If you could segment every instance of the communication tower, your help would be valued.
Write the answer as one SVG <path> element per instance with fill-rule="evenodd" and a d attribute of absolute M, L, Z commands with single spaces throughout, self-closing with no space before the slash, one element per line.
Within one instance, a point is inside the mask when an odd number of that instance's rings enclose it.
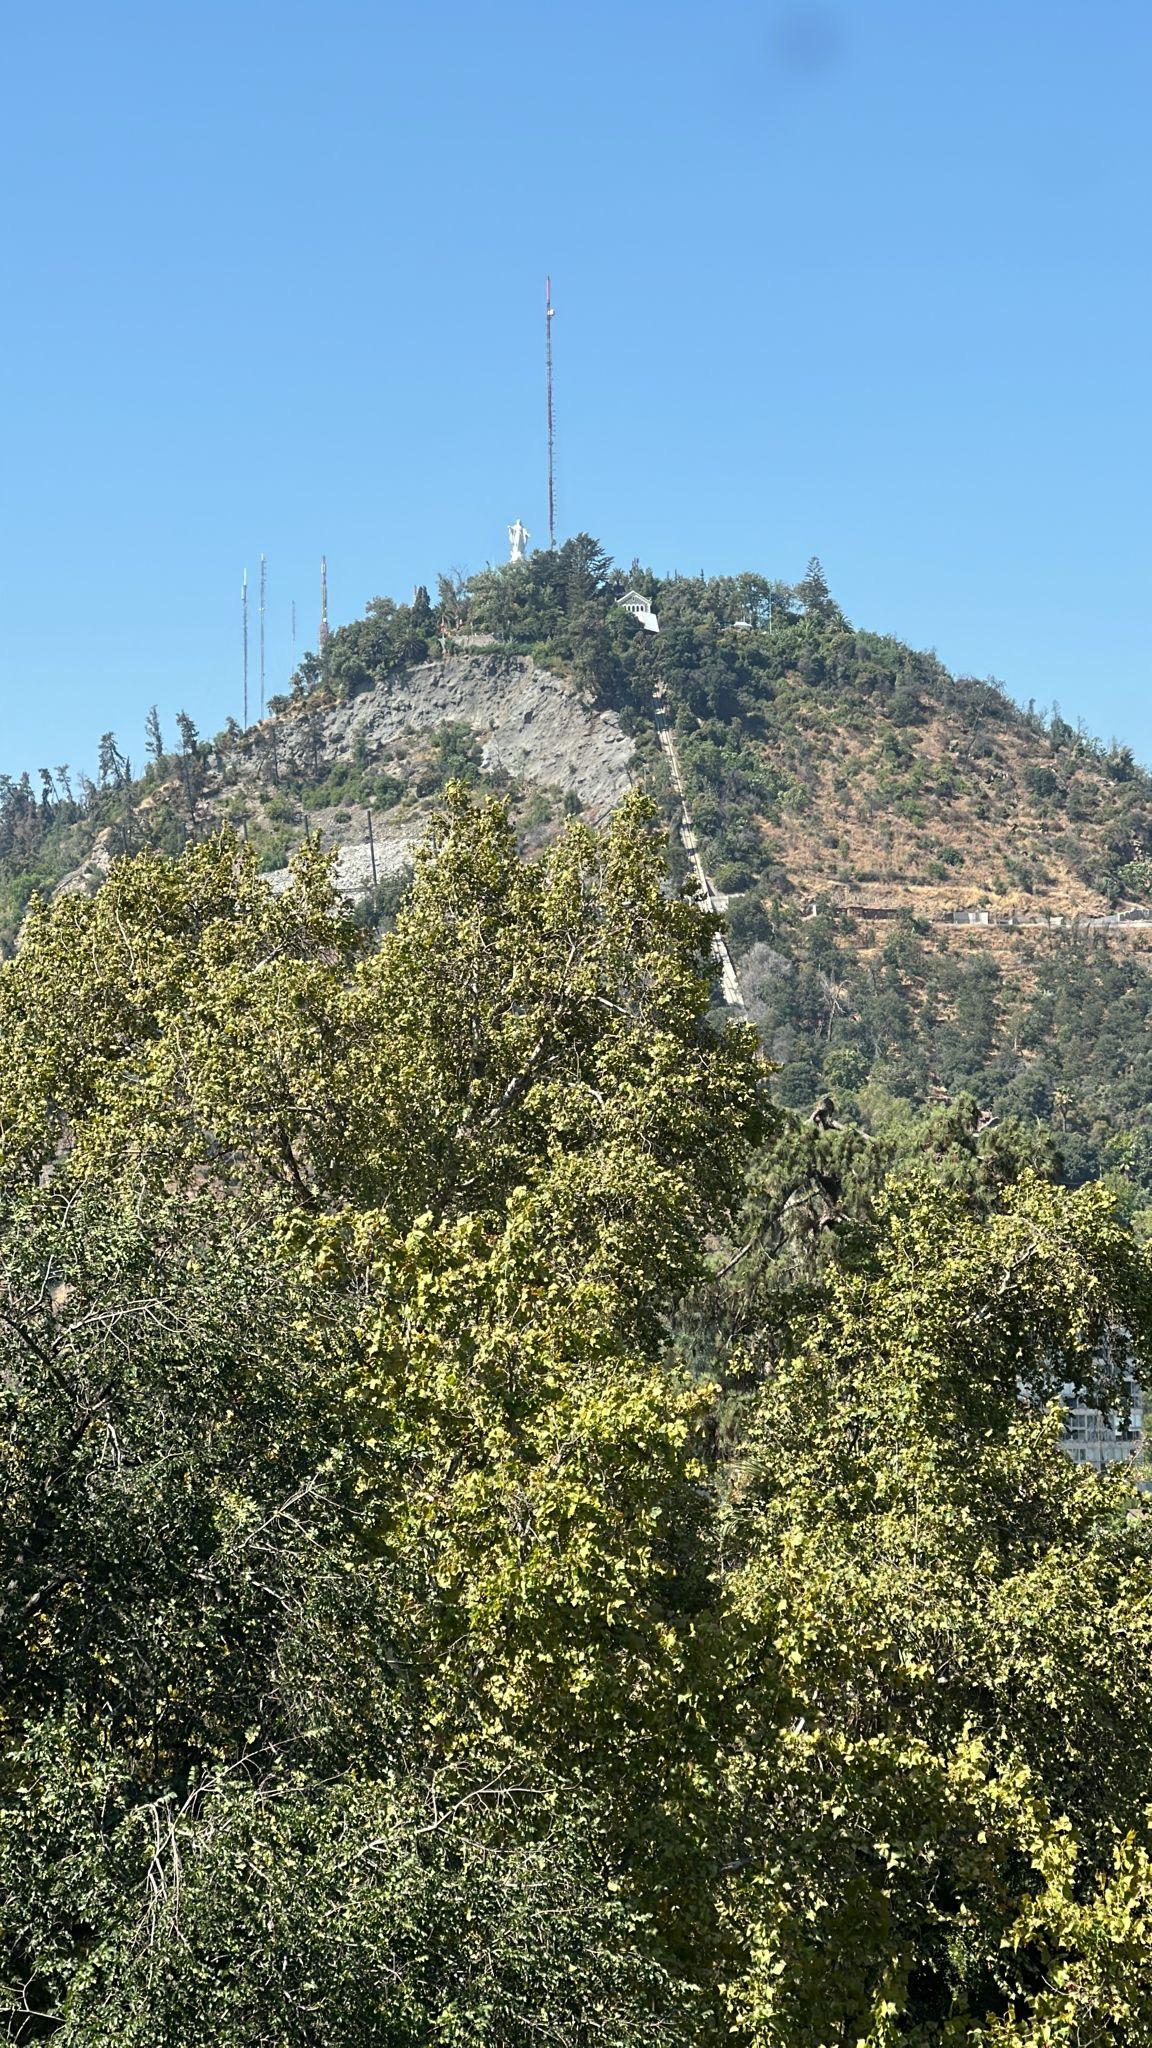
<path fill-rule="evenodd" d="M 242 638 L 243 660 L 243 729 L 248 730 L 248 576 L 245 568 L 242 580 Z"/>
<path fill-rule="evenodd" d="M 546 306 L 545 329 L 546 352 L 547 428 L 548 508 L 549 548 L 554 551 L 556 543 L 555 522 L 554 459 L 554 408 L 552 322 L 554 317 L 550 275 L 546 280 Z"/>
<path fill-rule="evenodd" d="M 261 553 L 260 560 L 259 626 L 259 670 L 260 692 L 260 715 L 263 720 L 265 706 L 265 655 L 266 633 L 267 564 L 265 555 Z"/>

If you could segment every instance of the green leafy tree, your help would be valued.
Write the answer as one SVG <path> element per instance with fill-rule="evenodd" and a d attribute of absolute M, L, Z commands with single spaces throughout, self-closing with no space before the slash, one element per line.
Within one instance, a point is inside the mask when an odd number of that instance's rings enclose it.
<path fill-rule="evenodd" d="M 542 2020 L 570 2043 L 696 2038 L 713 1998 L 697 1958 L 715 1937 L 707 1896 L 715 1754 L 709 1546 L 698 1437 L 707 1396 L 665 1355 L 669 1308 L 704 1272 L 707 1228 L 735 1202 L 764 1084 L 751 1035 L 704 1030 L 710 921 L 667 894 L 650 805 L 632 801 L 602 840 L 576 824 L 540 862 L 522 861 L 504 811 L 455 793 L 391 933 L 368 954 L 309 847 L 286 896 L 272 898 L 234 840 L 120 864 L 101 893 L 34 912 L 22 954 L 1 981 L 5 1294 L 0 1326 L 9 1743 L 0 1775 L 0 1895 L 14 1902 L 3 1935 L 15 2038 L 236 2040 L 530 2040 Z"/>
<path fill-rule="evenodd" d="M 0 1613 L 6 1687 L 0 1790 L 0 1883 L 6 2038 L 182 2044 L 342 2041 L 530 2040 L 542 2012 L 571 2043 L 676 2037 L 688 2002 L 619 1884 L 619 1859 L 591 1802 L 570 1786 L 477 1752 L 450 1772 L 427 1704 L 429 1653 L 413 1571 L 381 1555 L 356 1484 L 360 1447 L 346 1428 L 351 1328 L 341 1299 L 304 1284 L 294 1261 L 261 1258 L 212 1196 L 141 1227 L 88 1188 L 80 1199 L 44 1191 L 2 1211 L 8 1257 L 0 1302 L 4 1593 Z"/>
<path fill-rule="evenodd" d="M 746 1642 L 737 1662 L 729 1923 L 745 1957 L 729 1988 L 735 2027 L 760 2048 L 811 2048 L 836 2041 L 1147 2041 L 1147 2006 L 1129 1963 L 1106 1989 L 1098 1962 L 1109 1924 L 1128 1954 L 1147 1904 L 1147 1798 L 1152 1775 L 1152 1558 L 1143 1500 L 1122 1473 L 1101 1484 L 1061 1455 L 1051 1399 L 1070 1381 L 1119 1406 L 1133 1351 L 1149 1341 L 1150 1271 L 1098 1189 L 1071 1195 L 1031 1180 L 1001 1214 L 976 1222 L 929 1184 L 897 1193 L 871 1268 L 833 1279 L 828 1303 L 787 1365 L 777 1363 L 742 1451 L 732 1513 L 730 1597 Z"/>

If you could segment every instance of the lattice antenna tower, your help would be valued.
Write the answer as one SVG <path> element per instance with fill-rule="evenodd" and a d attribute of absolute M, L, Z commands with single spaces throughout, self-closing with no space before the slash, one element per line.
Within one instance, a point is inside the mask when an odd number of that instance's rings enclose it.
<path fill-rule="evenodd" d="M 260 560 L 259 620 L 259 670 L 260 692 L 260 715 L 263 720 L 265 708 L 265 660 L 266 626 L 267 570 L 266 556 L 261 553 Z"/>
<path fill-rule="evenodd" d="M 548 503 L 549 548 L 554 551 L 556 543 L 555 518 L 554 451 L 554 400 L 552 323 L 554 316 L 551 291 L 551 281 L 549 276 L 546 280 L 545 346 L 546 362 Z"/>
<path fill-rule="evenodd" d="M 248 730 L 248 682 L 249 660 L 248 637 L 248 574 L 245 568 L 242 580 L 242 640 L 243 662 L 243 729 Z"/>
<path fill-rule="evenodd" d="M 322 658 L 325 654 L 329 635 L 328 612 L 327 573 L 326 557 L 322 556 L 320 568 L 320 606 L 319 651 Z"/>

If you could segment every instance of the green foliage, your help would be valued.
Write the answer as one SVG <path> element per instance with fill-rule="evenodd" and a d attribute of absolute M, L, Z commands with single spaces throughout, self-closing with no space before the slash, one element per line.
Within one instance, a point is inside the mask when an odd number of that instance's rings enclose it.
<path fill-rule="evenodd" d="M 1118 879 L 1129 892 L 1145 900 L 1152 892 L 1152 861 L 1145 856 L 1121 866 Z"/>
<path fill-rule="evenodd" d="M 374 888 L 358 899 L 352 910 L 352 922 L 361 929 L 370 932 L 386 931 L 391 929 L 411 887 L 413 870 L 407 865 L 382 876 Z"/>
<path fill-rule="evenodd" d="M 535 861 L 520 857 L 506 810 L 456 785 L 374 949 L 336 901 L 314 844 L 275 899 L 232 837 L 120 863 L 101 892 L 33 911 L 19 956 L 0 973 L 0 1625 L 7 1688 L 0 1737 L 0 1917 L 8 2038 L 140 2043 L 559 2044 L 1030 2048 L 1044 2040 L 1149 2048 L 1144 1952 L 1152 1795 L 1152 1561 L 1148 1509 L 1123 1473 L 1102 1481 L 1061 1456 L 1051 1398 L 1068 1381 L 1113 1407 L 1152 1344 L 1152 1271 L 1105 1189 L 1059 1190 L 1043 1145 L 963 1100 L 871 1139 L 825 1104 L 807 1121 L 771 1114 L 754 1033 L 706 1026 L 712 920 L 670 893 L 652 801 L 634 796 L 599 837 L 576 821 Z M 890 942 L 905 970 L 920 943 L 911 929 Z"/>
<path fill-rule="evenodd" d="M 182 1206 L 179 1230 L 124 1221 L 89 1188 L 80 1198 L 48 1195 L 7 1206 L 2 1331 L 5 1758 L 0 1784 L 0 1856 L 8 2038 L 117 2042 L 310 2042 L 334 2029 L 348 2042 L 529 2038 L 544 2012 L 570 2041 L 645 2041 L 682 2001 L 608 1870 L 594 1812 L 473 1754 L 457 1776 L 446 1772 L 420 1707 L 429 1645 L 413 1627 L 413 1571 L 376 1555 L 358 1496 L 356 1443 L 347 1430 L 349 1313 L 339 1296 L 302 1287 L 293 1261 L 254 1260 L 213 1198 Z"/>
<path fill-rule="evenodd" d="M 750 1033 L 717 1040 L 702 1027 L 710 921 L 664 893 L 662 848 L 643 799 L 626 806 L 603 841 L 576 823 L 539 863 L 521 862 L 505 814 L 456 790 L 392 930 L 370 954 L 333 899 L 316 850 L 300 855 L 293 889 L 273 899 L 234 840 L 122 864 L 96 898 L 66 898 L 33 915 L 22 952 L 0 981 L 4 1294 L 0 1329 L 8 1695 L 7 1752 L 0 1774 L 0 1881 L 14 2039 L 237 2041 L 340 2039 L 527 2041 L 543 2022 L 564 2042 L 690 2039 L 709 1994 L 686 1978 L 687 1904 L 703 1887 L 705 1729 L 668 1776 L 685 1698 L 702 1685 L 695 1632 L 709 1577 L 696 1439 L 704 1395 L 662 1356 L 669 1308 L 704 1273 L 703 1232 L 735 1203 L 763 1089 Z"/>
<path fill-rule="evenodd" d="M 326 700 L 373 687 L 468 630 L 567 670 L 629 722 L 669 804 L 648 721 L 653 679 L 664 682 L 705 854 L 725 882 L 757 1032 L 707 1020 L 714 922 L 670 891 L 655 800 L 633 796 L 601 836 L 574 820 L 537 859 L 522 858 L 507 807 L 482 798 L 476 735 L 449 724 L 380 765 L 313 758 L 262 802 L 250 845 L 204 833 L 209 778 L 248 816 L 234 728 L 209 748 L 183 713 L 172 758 L 153 719 L 143 780 L 106 734 L 99 782 L 74 794 L 65 768 L 0 786 L 0 886 L 13 919 L 103 834 L 121 860 L 100 891 L 33 906 L 0 984 L 0 1927 L 7 2038 L 20 2042 L 296 2044 L 721 2048 L 1152 2048 L 1146 1945 L 1152 1907 L 1152 1522 L 1129 1472 L 1076 1469 L 1058 1449 L 1062 1388 L 1119 1412 L 1152 1344 L 1149 980 L 1138 960 L 1053 935 L 1020 935 L 1016 971 L 900 918 L 872 945 L 824 908 L 798 917 L 771 841 L 784 821 L 818 834 L 829 736 L 857 734 L 882 803 L 947 878 L 964 853 L 932 809 L 1028 737 L 1015 787 L 1078 842 L 1082 872 L 1134 894 L 1150 854 L 1146 780 L 1130 759 L 844 619 L 815 560 L 801 584 L 629 574 L 661 614 L 657 641 L 615 606 L 625 581 L 587 535 L 369 614 L 300 665 L 291 712 L 316 739 Z M 397 801 L 414 783 L 445 800 L 424 852 L 351 917 L 313 840 L 274 899 L 256 869 L 286 854 L 306 812 Z M 929 759 L 917 729 L 945 713 L 965 748 Z"/>
<path fill-rule="evenodd" d="M 851 928 L 820 918 L 798 922 L 784 918 L 747 950 L 741 969 L 766 1048 L 781 1064 L 780 1099 L 803 1108 L 829 1090 L 845 1110 L 877 1130 L 908 1116 L 938 1088 L 950 1098 L 972 1095 L 996 1118 L 1052 1131 L 1067 1176 L 1074 1184 L 1118 1169 L 1130 1182 L 1132 1204 L 1145 1206 L 1152 1192 L 1145 1136 L 1152 1099 L 1152 980 L 1138 958 L 1072 935 L 1019 932 L 1013 936 L 1013 973 L 983 952 L 946 951 L 913 927 L 895 932 L 878 951 L 862 956 Z"/>
<path fill-rule="evenodd" d="M 363 761 L 332 761 L 320 776 L 312 778 L 282 774 L 276 791 L 266 806 L 274 816 L 277 801 L 288 814 L 299 816 L 302 809 L 311 812 L 340 805 L 355 805 L 387 812 L 403 795 L 403 785 L 395 775 L 386 770 L 373 769 Z"/>
<path fill-rule="evenodd" d="M 417 784 L 417 794 L 424 795 L 439 793 L 454 781 L 473 786 L 480 781 L 482 750 L 474 731 L 466 724 L 449 722 L 436 729 L 433 735 L 434 762 L 429 771 Z"/>
<path fill-rule="evenodd" d="M 1151 1580 L 1147 1511 L 1129 1484 L 1088 1482 L 1054 1451 L 1056 1422 L 1044 1404 L 1063 1381 L 1114 1382 L 1129 1362 L 1128 1333 L 1149 1333 L 1149 1273 L 1097 1190 L 1071 1196 L 1028 1181 L 1004 1214 L 973 1224 L 932 1189 L 896 1195 L 868 1272 L 833 1279 L 824 1311 L 766 1385 L 741 1451 L 729 1539 L 732 1602 L 748 1634 L 738 1667 L 739 1731 L 732 1754 L 735 1835 L 727 1912 L 747 1958 L 728 1988 L 736 2029 L 764 2048 L 812 2048 L 836 2041 L 1148 2040 L 1142 1967 L 1120 1962 L 1116 1981 L 1101 1985 L 1096 1962 L 1105 1918 L 1103 1900 L 1130 1952 L 1147 1907 Z M 1116 1895 L 1113 1860 L 1144 1889 Z M 1120 2003 L 1141 2021 L 1135 2033 L 1114 2030 Z M 1033 2031 L 1043 2013 L 1066 2033 Z"/>

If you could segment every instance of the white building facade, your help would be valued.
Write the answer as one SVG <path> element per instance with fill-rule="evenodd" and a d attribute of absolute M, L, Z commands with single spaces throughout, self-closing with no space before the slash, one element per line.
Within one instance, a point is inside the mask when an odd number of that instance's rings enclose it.
<path fill-rule="evenodd" d="M 1126 1382 L 1127 1412 L 1108 1412 L 1085 1404 L 1077 1398 L 1075 1389 L 1069 1386 L 1064 1388 L 1065 1427 L 1060 1447 L 1075 1464 L 1089 1466 L 1101 1473 L 1110 1465 L 1118 1463 L 1135 1463 L 1142 1460 L 1144 1451 L 1142 1391 L 1135 1381 Z"/>
<path fill-rule="evenodd" d="M 646 632 L 659 633 L 658 619 L 647 597 L 643 593 L 632 589 L 617 601 L 618 605 L 636 619 Z"/>

